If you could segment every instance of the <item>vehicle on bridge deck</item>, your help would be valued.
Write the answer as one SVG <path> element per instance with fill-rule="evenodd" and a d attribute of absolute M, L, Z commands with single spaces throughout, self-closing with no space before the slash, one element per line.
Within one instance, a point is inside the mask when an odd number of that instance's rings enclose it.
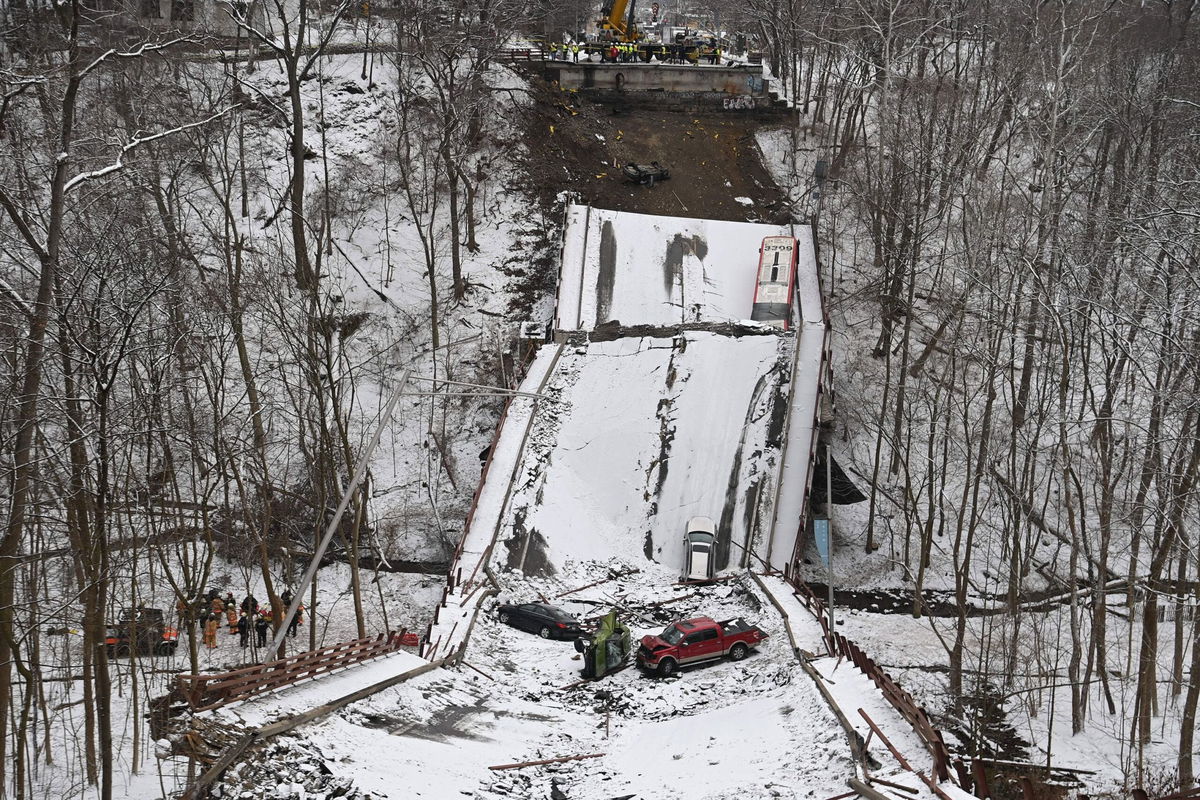
<path fill-rule="evenodd" d="M 642 637 L 636 660 L 639 667 L 645 671 L 668 677 L 681 667 L 727 657 L 739 662 L 769 636 L 765 632 L 739 618 L 718 622 L 708 617 L 698 617 L 669 624 L 660 635 Z"/>
<path fill-rule="evenodd" d="M 685 557 L 685 565 L 682 579 L 687 582 L 704 582 L 713 581 L 715 573 L 716 528 L 714 522 L 708 517 L 699 516 L 689 519 L 684 539 Z"/>
<path fill-rule="evenodd" d="M 766 236 L 762 242 L 751 319 L 780 327 L 787 331 L 790 327 L 792 300 L 794 296 L 796 267 L 798 258 L 798 243 L 794 236 Z"/>
<path fill-rule="evenodd" d="M 584 634 L 584 630 L 577 619 L 563 610 L 545 603 L 523 603 L 521 604 L 501 604 L 497 610 L 497 616 L 501 623 L 537 634 L 543 638 L 573 639 Z"/>

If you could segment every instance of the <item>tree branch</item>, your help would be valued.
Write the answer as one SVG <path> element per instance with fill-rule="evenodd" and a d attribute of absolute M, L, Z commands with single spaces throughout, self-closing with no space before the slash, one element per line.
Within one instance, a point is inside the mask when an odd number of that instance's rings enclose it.
<path fill-rule="evenodd" d="M 220 111 L 203 120 L 191 123 L 144 137 L 135 137 L 125 144 L 115 162 L 100 169 L 77 175 L 69 180 L 64 187 L 64 192 L 68 192 L 82 183 L 119 171 L 125 167 L 122 159 L 130 152 L 144 144 L 188 130 L 203 126 L 240 108 L 241 104 L 236 104 Z"/>
<path fill-rule="evenodd" d="M 82 78 L 110 58 L 138 58 L 148 54 L 164 50 L 181 43 L 197 41 L 191 35 L 179 37 L 162 43 L 142 43 L 132 50 L 128 51 L 119 51 L 115 49 L 110 49 L 99 56 L 81 70 L 78 77 Z"/>
<path fill-rule="evenodd" d="M 12 200 L 4 189 L 0 187 L 0 207 L 2 205 L 18 229 L 22 237 L 35 252 L 39 259 L 48 259 L 48 252 L 44 243 L 38 239 Z"/>

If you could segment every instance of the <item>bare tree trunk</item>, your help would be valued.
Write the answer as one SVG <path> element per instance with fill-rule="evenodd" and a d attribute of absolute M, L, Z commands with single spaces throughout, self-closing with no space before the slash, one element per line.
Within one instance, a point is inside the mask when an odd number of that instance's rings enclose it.
<path fill-rule="evenodd" d="M 27 246 L 36 254 L 39 270 L 37 294 L 32 308 L 21 372 L 21 389 L 16 399 L 15 431 L 8 519 L 0 546 L 0 714 L 0 722 L 9 720 L 14 646 L 17 638 L 14 625 L 15 581 L 19 563 L 17 559 L 26 525 L 26 516 L 32 493 L 32 480 L 36 467 L 34 455 L 46 336 L 53 300 L 53 289 L 58 267 L 66 207 L 66 181 L 73 162 L 71 156 L 74 139 L 76 100 L 82 80 L 78 39 L 79 0 L 72 0 L 68 14 L 68 48 L 64 66 L 68 76 L 59 112 L 58 156 L 54 162 L 47 207 L 45 240 L 41 240 L 31 228 L 29 220 L 33 215 L 19 209 L 6 192 L 0 191 L 0 203 Z M 0 736 L 0 788 L 7 780 L 7 736 Z"/>

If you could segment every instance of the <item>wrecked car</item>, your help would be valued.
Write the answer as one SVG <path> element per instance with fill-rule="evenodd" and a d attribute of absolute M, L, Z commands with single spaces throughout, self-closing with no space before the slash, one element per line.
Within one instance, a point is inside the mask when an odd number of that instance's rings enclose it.
<path fill-rule="evenodd" d="M 588 679 L 597 679 L 625 667 L 632 649 L 632 641 L 630 629 L 618 619 L 616 611 L 611 611 L 602 619 L 598 630 L 590 639 L 578 638 L 575 642 L 575 649 L 583 655 L 582 677 Z"/>

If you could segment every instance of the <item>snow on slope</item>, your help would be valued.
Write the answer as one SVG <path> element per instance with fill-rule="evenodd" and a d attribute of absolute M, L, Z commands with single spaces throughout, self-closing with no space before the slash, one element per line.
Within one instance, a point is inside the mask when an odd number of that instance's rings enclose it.
<path fill-rule="evenodd" d="M 612 595 L 633 606 L 649 597 L 679 595 L 678 602 L 651 613 L 662 619 L 708 612 L 720 618 L 743 613 L 773 633 L 757 652 L 742 662 L 719 661 L 668 680 L 648 678 L 629 668 L 597 682 L 574 687 L 580 662 L 570 643 L 544 640 L 497 623 L 493 615 L 481 617 L 465 657 L 473 669 L 437 670 L 363 700 L 323 722 L 305 729 L 307 737 L 321 748 L 333 773 L 353 778 L 357 787 L 385 798 L 513 797 L 600 800 L 626 796 L 676 798 L 819 798 L 838 793 L 851 773 L 849 750 L 839 725 L 795 660 L 776 612 L 747 582 L 700 587 L 669 587 L 669 577 L 652 566 L 641 574 L 600 587 L 591 587 L 559 602 L 572 611 L 586 609 Z M 510 771 L 491 771 L 487 767 L 526 761 L 601 753 L 598 758 Z M 559 581 L 549 578 L 522 578 L 508 573 L 516 588 L 536 594 L 553 595 Z M 579 581 L 587 573 L 582 568 L 570 577 Z M 637 635 L 656 629 L 637 624 Z M 619 552 L 608 563 L 619 564 Z"/>
<path fill-rule="evenodd" d="M 678 571 L 682 566 L 682 534 L 688 518 L 701 514 L 722 521 L 721 535 L 741 544 L 748 536 L 746 503 L 753 498 L 754 477 L 769 472 L 766 459 L 777 452 L 766 447 L 770 402 L 781 375 L 780 360 L 785 341 L 773 336 L 726 337 L 704 332 L 689 332 L 674 338 L 626 338 L 576 347 L 564 355 L 548 389 L 560 401 L 537 420 L 512 506 L 509 565 L 533 571 L 540 565 L 530 559 L 529 537 L 536 545 L 547 541 L 554 569 L 571 560 L 603 559 L 615 553 L 643 554 Z M 735 546 L 732 560 L 736 563 L 741 551 Z"/>

